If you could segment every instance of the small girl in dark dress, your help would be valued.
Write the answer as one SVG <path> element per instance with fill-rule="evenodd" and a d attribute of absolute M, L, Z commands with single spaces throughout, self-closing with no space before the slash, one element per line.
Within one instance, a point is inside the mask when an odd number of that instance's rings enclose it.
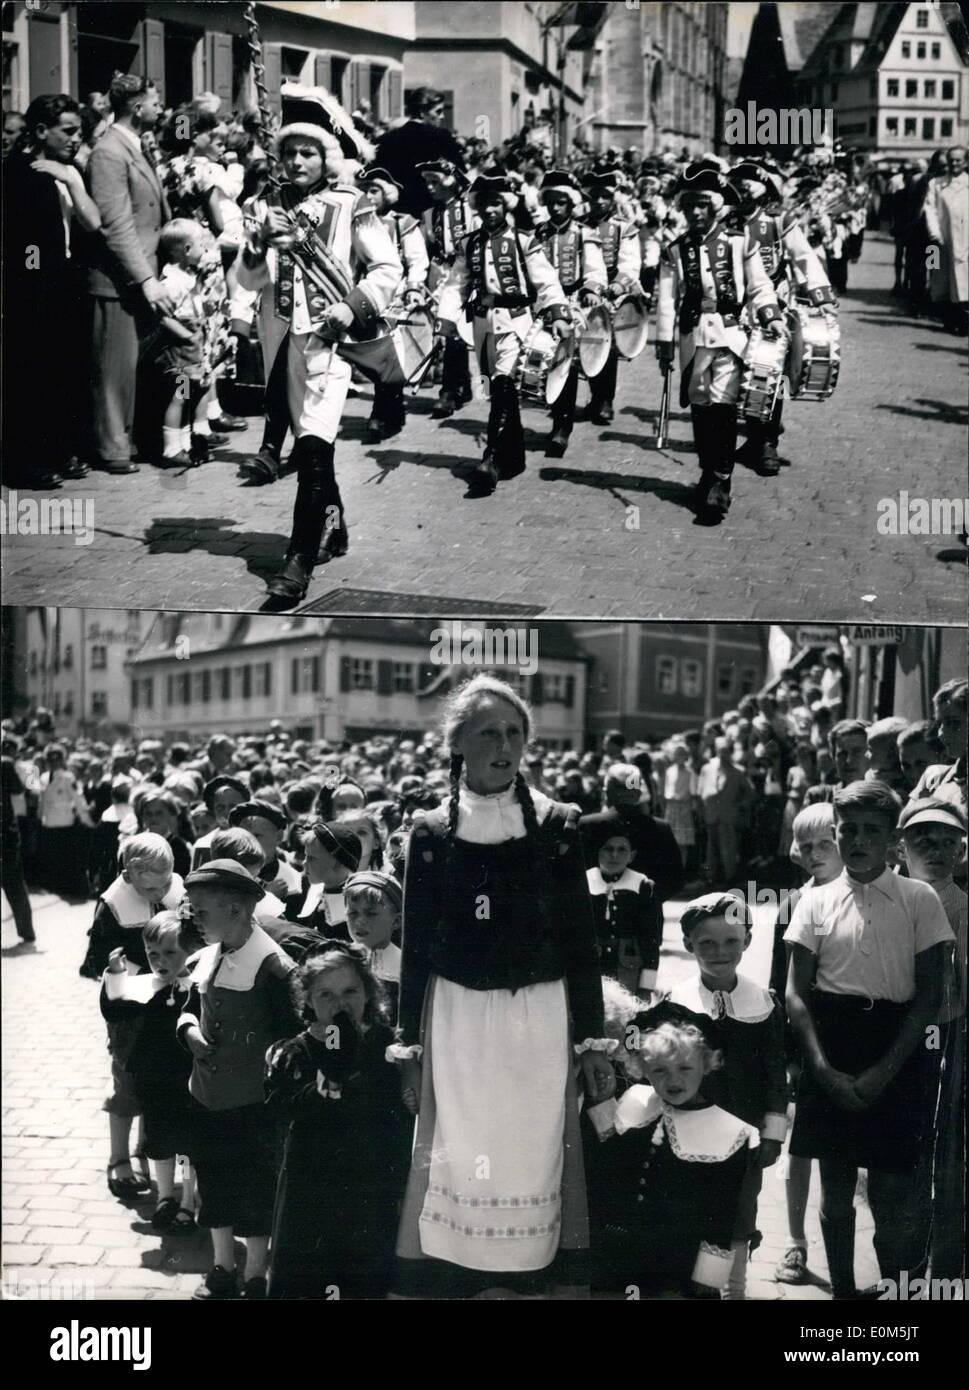
<path fill-rule="evenodd" d="M 711 1019 L 665 1002 L 639 1015 L 627 1038 L 627 1048 L 640 1056 L 649 1084 L 629 1086 L 616 1105 L 615 1134 L 601 1146 L 598 1179 L 590 1191 L 596 1287 L 615 1292 L 638 1288 L 640 1298 L 673 1292 L 688 1298 L 718 1299 L 732 1265 L 731 1243 L 742 1192 L 759 1143 L 757 1129 L 709 1102 L 704 1093 L 706 1078 L 722 1064 L 716 1027 Z"/>
<path fill-rule="evenodd" d="M 278 1183 L 271 1248 L 270 1299 L 379 1299 L 389 1288 L 398 1215 L 409 1163 L 412 1123 L 401 1102 L 398 1068 L 384 1056 L 393 1039 L 385 992 L 367 962 L 365 948 L 327 939 L 299 967 L 299 985 L 313 1022 L 302 1033 L 271 1048 L 267 1056 L 266 1100 L 290 1121 L 284 1160 Z"/>
<path fill-rule="evenodd" d="M 151 973 L 129 975 L 124 955 L 117 951 L 103 977 L 100 1011 L 109 1024 L 127 1023 L 131 1025 L 123 1062 L 144 1120 L 143 1154 L 152 1161 L 159 1201 L 150 1224 L 156 1231 L 183 1235 L 194 1230 L 194 1174 L 186 1161 L 180 1201 L 174 1196 L 176 1157 L 188 1153 L 190 1108 L 188 1085 L 192 1057 L 177 1043 L 176 1024 L 189 988 L 189 956 L 204 945 L 188 921 L 173 910 L 155 914 L 141 932 Z"/>

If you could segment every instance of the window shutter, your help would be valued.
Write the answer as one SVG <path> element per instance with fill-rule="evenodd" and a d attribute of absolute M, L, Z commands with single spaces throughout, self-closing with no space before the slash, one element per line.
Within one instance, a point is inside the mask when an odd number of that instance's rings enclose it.
<path fill-rule="evenodd" d="M 208 89 L 220 97 L 222 101 L 231 107 L 233 98 L 233 78 L 232 39 L 230 34 L 219 32 L 208 32 L 205 37 L 205 60 L 206 81 Z"/>
<path fill-rule="evenodd" d="M 377 667 L 377 693 L 381 695 L 390 695 L 393 691 L 393 663 L 388 660 L 378 660 Z"/>
<path fill-rule="evenodd" d="M 569 708 L 574 707 L 575 699 L 575 679 L 574 675 L 567 675 L 565 682 L 565 705 Z"/>
<path fill-rule="evenodd" d="M 542 673 L 538 672 L 533 675 L 531 679 L 531 700 L 535 705 L 539 705 L 543 703 L 543 686 Z"/>
<path fill-rule="evenodd" d="M 263 45 L 263 59 L 270 106 L 277 116 L 281 114 L 281 96 L 282 74 L 281 49 L 280 44 L 267 44 Z"/>
<path fill-rule="evenodd" d="M 387 91 L 387 119 L 392 120 L 398 119 L 402 114 L 402 72 L 398 69 L 389 69 Z"/>
<path fill-rule="evenodd" d="M 325 88 L 328 92 L 332 92 L 332 59 L 330 53 L 317 53 L 314 58 L 314 85 Z"/>
<path fill-rule="evenodd" d="M 295 658 L 291 660 L 291 693 L 295 695 L 299 693 L 299 660 Z"/>
<path fill-rule="evenodd" d="M 351 115 L 358 105 L 360 94 L 360 66 L 356 61 L 351 61 L 349 71 L 349 95 L 348 110 Z"/>
<path fill-rule="evenodd" d="M 165 28 L 163 22 L 153 19 L 144 19 L 141 24 L 140 44 L 141 48 L 140 60 L 141 74 L 155 84 L 164 99 L 165 89 Z"/>
<path fill-rule="evenodd" d="M 138 699 L 139 693 L 139 680 L 131 680 L 131 703 L 132 709 L 137 709 L 139 701 Z"/>
<path fill-rule="evenodd" d="M 351 689 L 351 659 L 347 656 L 342 656 L 340 663 L 340 688 L 341 692 L 349 692 Z"/>

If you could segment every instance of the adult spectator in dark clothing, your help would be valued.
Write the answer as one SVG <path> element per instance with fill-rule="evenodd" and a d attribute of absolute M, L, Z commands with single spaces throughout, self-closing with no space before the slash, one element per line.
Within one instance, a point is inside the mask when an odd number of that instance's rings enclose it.
<path fill-rule="evenodd" d="M 28 945 L 35 941 L 31 908 L 23 871 L 18 816 L 25 814 L 25 789 L 12 758 L 2 756 L 2 823 L 0 829 L 2 852 L 2 888 L 7 897 L 14 919 L 15 927 L 21 944 Z"/>
<path fill-rule="evenodd" d="M 376 164 L 387 170 L 403 188 L 395 210 L 418 217 L 430 206 L 432 201 L 425 182 L 417 170 L 419 164 L 445 158 L 463 172 L 465 165 L 461 149 L 453 133 L 440 125 L 444 112 L 444 103 L 440 93 L 423 86 L 408 94 L 405 122 L 381 137 L 377 144 Z"/>
<path fill-rule="evenodd" d="M 635 855 L 631 866 L 655 883 L 655 897 L 661 907 L 664 900 L 679 891 L 685 881 L 682 859 L 671 827 L 664 821 L 651 815 L 644 801 L 643 778 L 638 768 L 630 764 L 617 763 L 610 766 L 606 775 L 605 792 L 606 810 L 580 817 L 579 825 L 587 867 L 597 866 L 600 846 L 620 829 L 629 836 Z"/>
<path fill-rule="evenodd" d="M 73 161 L 82 143 L 79 104 L 64 94 L 37 97 L 28 108 L 20 142 L 4 163 L 3 252 L 3 327 L 4 481 L 14 486 L 50 489 L 66 477 L 83 477 L 87 470 L 79 461 L 85 405 L 85 302 L 77 252 L 84 233 L 97 234 L 101 218 Z"/>

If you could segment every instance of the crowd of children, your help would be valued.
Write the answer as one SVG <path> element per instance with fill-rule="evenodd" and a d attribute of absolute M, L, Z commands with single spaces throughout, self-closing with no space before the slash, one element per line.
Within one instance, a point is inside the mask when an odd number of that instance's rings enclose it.
<path fill-rule="evenodd" d="M 122 1201 L 155 1200 L 152 1227 L 169 1237 L 209 1230 L 213 1262 L 196 1298 L 284 1299 L 473 1296 L 493 1285 L 527 1295 L 553 1281 L 610 1295 L 744 1298 L 763 1173 L 785 1155 L 790 1242 L 775 1272 L 780 1283 L 808 1280 L 805 1211 L 814 1159 L 820 1164 L 820 1222 L 834 1298 L 855 1298 L 854 1239 L 857 1173 L 864 1168 L 881 1279 L 960 1276 L 964 1102 L 966 895 L 954 879 L 964 874 L 966 821 L 958 798 L 936 790 L 905 802 L 880 779 L 851 780 L 793 816 L 791 857 L 807 881 L 780 906 L 769 988 L 741 971 L 755 924 L 742 894 L 711 891 L 687 903 L 679 925 L 695 970 L 661 991 L 662 909 L 623 832 L 583 848 L 575 808 L 551 801 L 514 772 L 528 742 L 530 711 L 506 684 L 480 676 L 451 697 L 444 733 L 451 755 L 451 801 L 411 812 L 406 867 L 386 825 L 351 778 L 325 786 L 316 806 L 334 819 L 293 816 L 239 777 L 217 771 L 204 788 L 215 826 L 182 852 L 178 812 L 159 791 L 116 853 L 118 872 L 99 897 L 80 974 L 99 981 L 111 1063 L 108 1187 Z M 246 1245 L 245 1270 L 236 1272 L 236 1238 Z"/>

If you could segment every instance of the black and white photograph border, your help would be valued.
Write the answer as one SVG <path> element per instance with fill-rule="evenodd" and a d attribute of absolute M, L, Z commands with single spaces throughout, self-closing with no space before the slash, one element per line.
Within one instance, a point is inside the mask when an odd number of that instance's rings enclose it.
<path fill-rule="evenodd" d="M 315 612 L 692 619 L 964 622 L 966 609 L 966 142 L 969 126 L 966 26 L 958 5 L 794 5 L 340 3 L 327 4 L 12 4 L 5 6 L 3 575 L 7 602 Z M 680 273 L 693 237 L 709 269 L 729 246 L 736 279 L 717 305 Z M 471 243 L 482 203 L 491 242 L 515 247 L 500 284 L 490 249 L 479 267 Z M 797 130 L 766 120 L 780 49 L 787 116 L 818 116 Z M 864 78 L 864 120 L 847 104 Z M 575 353 L 567 380 L 555 354 Z"/>
<path fill-rule="evenodd" d="M 4 1297 L 15 1300 L 263 1299 L 268 1291 L 269 1298 L 694 1298 L 807 1303 L 961 1298 L 964 1267 L 959 1069 L 964 1045 L 966 632 L 952 628 L 384 619 L 4 607 L 3 804 Z M 822 1162 L 844 1211 L 821 1222 L 817 1131 L 797 1143 L 799 1106 L 810 1109 L 795 957 L 807 917 L 817 958 L 856 929 L 855 988 L 821 997 L 853 1005 L 867 986 L 875 932 L 953 958 L 924 1027 L 925 1072 L 900 1109 L 838 1091 L 840 1129 L 862 1116 L 869 1152 L 844 1191 L 841 1158 Z M 298 969 L 303 994 L 249 1019 L 239 1047 L 240 998 L 211 955 L 245 967 L 249 994 Z M 839 824 L 872 819 L 892 868 L 873 877 Z M 269 1138 L 212 1123 L 261 1108 L 205 1109 L 216 1097 L 261 1102 L 265 1070 Z M 522 1262 L 492 1225 L 542 1201 L 548 1215 L 520 1237 L 536 1249 Z M 924 1003 L 921 969 L 908 1007 L 879 1000 L 880 1052 Z M 901 1110 L 918 1142 L 901 1177 L 887 1160 Z M 844 855 L 856 918 L 824 894 Z M 843 1087 L 872 1080 L 871 1050 L 830 1075 Z M 554 1135 L 547 1188 L 538 1180 L 539 1124 Z M 523 1056 L 505 1009 L 531 1018 Z M 495 1240 L 486 1261 L 467 1253 L 484 1226 Z M 158 1052 L 181 1085 L 159 1086 Z M 233 1090 L 249 1071 L 259 1096 Z"/>

